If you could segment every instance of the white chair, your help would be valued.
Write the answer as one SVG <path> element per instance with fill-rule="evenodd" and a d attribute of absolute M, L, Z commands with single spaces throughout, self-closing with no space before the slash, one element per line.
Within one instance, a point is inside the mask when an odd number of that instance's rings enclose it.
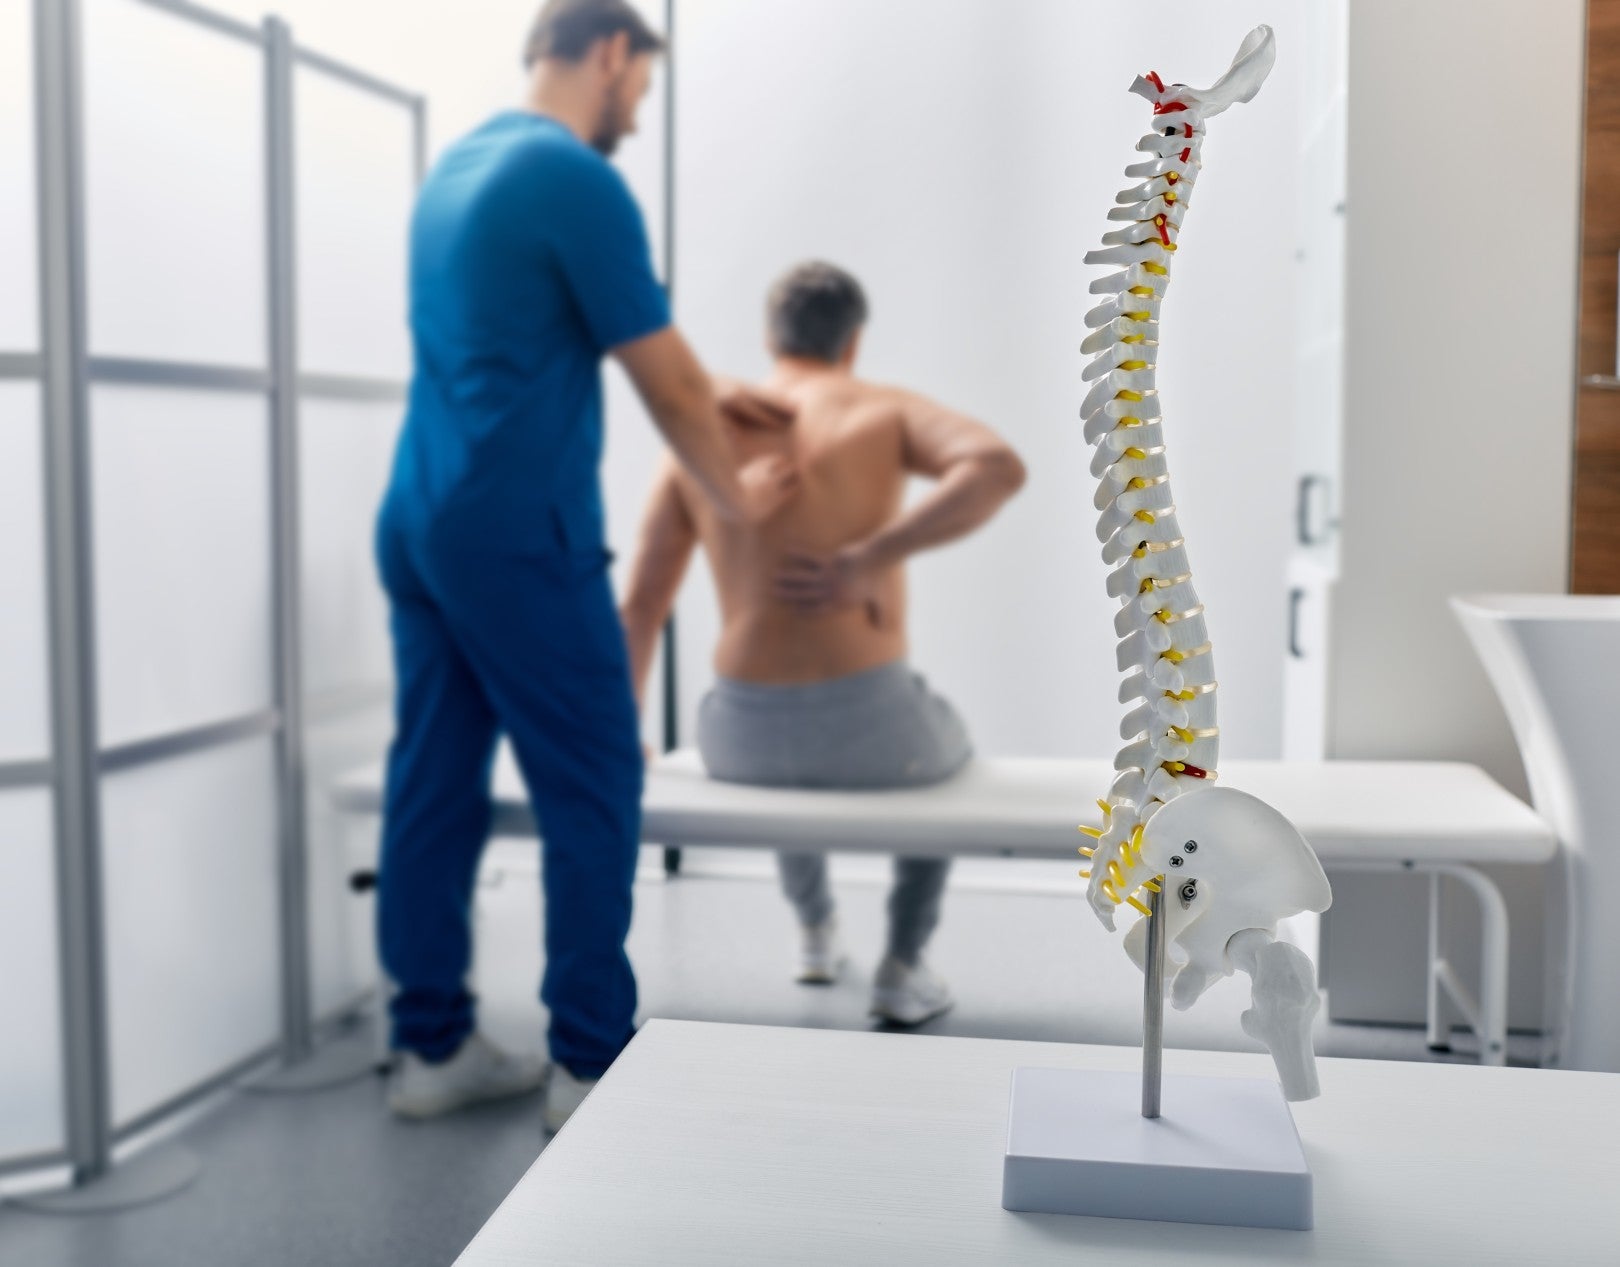
<path fill-rule="evenodd" d="M 1620 774 L 1614 730 L 1620 719 L 1620 597 L 1492 594 L 1455 596 L 1451 602 L 1505 708 L 1527 771 L 1533 804 L 1562 842 L 1563 884 L 1553 886 L 1565 909 L 1548 913 L 1565 924 L 1568 934 L 1555 986 L 1563 1004 L 1551 1019 L 1561 1031 L 1548 1036 L 1549 1062 L 1576 1069 L 1620 1072 L 1620 915 L 1611 904 L 1620 897 L 1620 846 L 1615 839 L 1620 817 Z"/>

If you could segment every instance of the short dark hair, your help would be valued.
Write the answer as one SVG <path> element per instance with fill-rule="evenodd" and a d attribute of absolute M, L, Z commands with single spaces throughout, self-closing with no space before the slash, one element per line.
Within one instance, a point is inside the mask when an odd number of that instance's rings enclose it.
<path fill-rule="evenodd" d="M 535 20 L 525 45 L 523 61 L 527 69 L 541 59 L 554 58 L 569 62 L 579 62 L 597 41 L 623 32 L 628 34 L 631 54 L 658 53 L 665 49 L 667 41 L 650 27 L 636 8 L 626 0 L 548 0 Z"/>
<path fill-rule="evenodd" d="M 836 363 L 870 314 L 867 299 L 859 282 L 848 272 L 824 261 L 810 261 L 795 266 L 772 285 L 767 302 L 767 320 L 772 351 L 778 354 Z"/>

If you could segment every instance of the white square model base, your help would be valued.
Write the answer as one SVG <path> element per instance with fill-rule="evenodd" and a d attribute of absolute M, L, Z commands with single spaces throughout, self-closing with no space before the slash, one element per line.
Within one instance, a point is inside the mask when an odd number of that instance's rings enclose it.
<path fill-rule="evenodd" d="M 1003 1181 L 1003 1208 L 1010 1210 L 1304 1230 L 1313 1227 L 1312 1181 L 1293 1119 L 1278 1085 L 1268 1080 L 1164 1076 L 1161 1118 L 1149 1120 L 1140 1116 L 1141 1080 L 1138 1074 L 1020 1067 L 1013 1074 Z"/>

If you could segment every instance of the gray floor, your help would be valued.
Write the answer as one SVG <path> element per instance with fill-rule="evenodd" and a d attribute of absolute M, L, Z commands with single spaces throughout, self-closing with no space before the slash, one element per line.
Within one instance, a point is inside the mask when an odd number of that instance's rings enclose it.
<path fill-rule="evenodd" d="M 0 1263 L 44 1267 L 247 1267 L 251 1264 L 446 1264 L 452 1260 L 544 1146 L 534 1098 L 426 1124 L 398 1124 L 383 1111 L 381 1081 L 371 1078 L 299 1097 L 235 1095 L 180 1136 L 204 1163 L 195 1187 L 162 1204 L 109 1216 L 62 1218 L 0 1207 Z M 632 942 L 646 1016 L 844 1028 L 868 1028 L 866 988 L 882 933 L 883 872 L 872 860 L 838 859 L 835 869 L 852 969 L 832 988 L 798 987 L 788 979 L 795 932 L 763 858 L 729 853 L 691 856 L 687 873 L 671 884 L 644 870 Z M 927 1033 L 1127 1044 L 1138 1041 L 1140 980 L 1118 947 L 1079 906 L 1065 866 L 984 862 L 959 865 L 931 957 L 957 990 L 957 1010 L 922 1028 Z M 503 1042 L 538 1048 L 543 1018 L 532 1000 L 538 927 L 532 852 L 501 847 L 481 897 L 479 985 L 487 1027 Z M 1235 978 L 1216 987 L 1194 1012 L 1167 1017 L 1167 1040 L 1178 1046 L 1248 1047 L 1235 1022 L 1247 999 Z M 1323 1025 L 1317 1047 L 1323 1054 L 1429 1059 L 1417 1030 Z M 1533 1059 L 1533 1044 L 1515 1040 L 1515 1058 Z"/>

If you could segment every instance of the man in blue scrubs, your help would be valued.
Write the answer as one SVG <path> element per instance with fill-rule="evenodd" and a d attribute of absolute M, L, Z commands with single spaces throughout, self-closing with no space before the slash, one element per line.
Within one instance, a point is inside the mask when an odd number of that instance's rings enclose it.
<path fill-rule="evenodd" d="M 390 752 L 378 895 L 379 951 L 394 986 L 392 1043 L 401 1053 L 389 1099 L 395 1113 L 418 1118 L 546 1085 L 545 1122 L 556 1130 L 632 1036 L 637 989 L 625 949 L 638 847 L 642 760 L 625 644 L 610 585 L 598 475 L 603 443 L 600 360 L 610 354 L 623 363 L 670 448 L 724 517 L 760 523 L 792 494 L 797 476 L 785 462 L 737 467 L 720 425 L 721 411 L 759 426 L 787 425 L 788 408 L 739 387 L 717 391 L 671 323 L 637 205 L 607 156 L 633 125 L 661 42 L 625 0 L 550 0 L 527 45 L 531 79 L 527 108 L 501 114 L 448 149 L 425 182 L 410 229 L 410 315 L 416 359 L 408 410 L 378 528 L 379 567 L 389 596 L 397 678 L 396 733 Z M 545 967 L 540 996 L 550 1011 L 550 1064 L 502 1052 L 476 1031 L 474 998 L 467 988 L 473 886 L 490 823 L 490 766 L 499 734 L 510 737 L 544 840 Z"/>

